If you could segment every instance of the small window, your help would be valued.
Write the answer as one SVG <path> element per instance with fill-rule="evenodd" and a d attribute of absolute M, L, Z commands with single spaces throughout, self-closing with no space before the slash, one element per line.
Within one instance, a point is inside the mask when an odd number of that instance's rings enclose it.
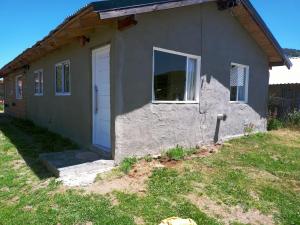
<path fill-rule="evenodd" d="M 70 62 L 68 61 L 67 61 L 60 63 L 56 64 L 55 69 L 55 83 L 56 95 L 69 95 L 71 94 L 70 87 Z"/>
<path fill-rule="evenodd" d="M 43 94 L 43 70 L 38 70 L 34 72 L 34 94 L 37 96 L 42 96 Z"/>
<path fill-rule="evenodd" d="M 231 64 L 230 77 L 230 101 L 233 102 L 247 102 L 248 100 L 248 88 L 249 70 L 249 66 L 241 65 L 233 63 Z"/>
<path fill-rule="evenodd" d="M 200 72 L 200 57 L 176 52 L 162 49 L 154 48 L 154 79 L 153 101 L 158 102 L 194 102 L 198 101 L 197 86 L 198 77 Z"/>
<path fill-rule="evenodd" d="M 22 75 L 18 75 L 20 76 L 16 76 L 16 99 L 23 99 L 23 79 Z"/>

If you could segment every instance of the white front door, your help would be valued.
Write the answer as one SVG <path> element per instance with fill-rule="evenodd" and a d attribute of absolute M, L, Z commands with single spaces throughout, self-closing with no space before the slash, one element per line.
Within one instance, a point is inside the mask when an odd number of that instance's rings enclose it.
<path fill-rule="evenodd" d="M 92 55 L 93 82 L 92 93 L 93 91 L 93 145 L 102 149 L 106 151 L 111 151 L 111 116 L 110 93 L 110 46 L 107 46 L 93 50 Z"/>

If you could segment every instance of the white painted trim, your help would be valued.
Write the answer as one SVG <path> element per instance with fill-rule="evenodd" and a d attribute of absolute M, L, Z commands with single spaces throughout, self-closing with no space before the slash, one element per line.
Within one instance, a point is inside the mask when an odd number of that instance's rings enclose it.
<path fill-rule="evenodd" d="M 71 64 L 69 59 L 67 60 L 65 60 L 55 64 L 54 68 L 54 72 L 55 80 L 54 78 L 55 86 L 54 84 L 55 90 L 55 96 L 71 96 Z M 62 66 L 68 63 L 69 65 L 69 90 L 70 88 L 69 92 L 64 92 L 64 82 L 62 85 L 62 92 L 57 92 L 56 89 L 56 67 L 61 65 Z M 63 83 L 64 81 L 64 71 L 63 69 L 62 78 Z M 64 68 L 63 66 L 62 68 Z"/>
<path fill-rule="evenodd" d="M 33 73 L 34 77 L 34 86 L 35 84 L 35 74 L 41 72 L 42 77 L 43 81 L 42 93 L 35 93 L 35 86 L 34 89 L 34 96 L 36 96 L 40 97 L 44 95 L 44 70 L 42 69 L 38 69 L 37 71 L 36 69 Z"/>
<path fill-rule="evenodd" d="M 155 50 L 167 53 L 178 55 L 187 57 L 191 58 L 195 58 L 196 59 L 201 58 L 201 56 L 194 55 L 181 52 L 173 50 L 170 50 L 162 48 L 157 47 L 153 47 L 153 51 L 155 51 Z"/>
<path fill-rule="evenodd" d="M 237 66 L 242 67 L 247 69 L 245 87 L 245 101 L 241 101 L 235 100 L 237 101 L 230 101 L 232 100 L 228 101 L 232 104 L 247 104 L 248 102 L 249 85 L 249 81 L 250 67 L 249 65 L 245 65 L 232 62 L 231 61 L 230 67 L 231 69 L 231 66 Z M 238 97 L 238 87 L 237 89 L 237 99 Z M 230 86 L 230 91 L 231 89 L 231 84 Z"/>
<path fill-rule="evenodd" d="M 15 78 L 15 98 L 18 100 L 22 100 L 23 98 L 23 92 L 24 86 L 23 88 L 24 84 L 23 79 L 22 82 L 22 96 L 18 96 L 17 93 L 18 93 L 17 89 L 18 85 L 17 83 L 18 79 L 19 78 L 23 76 L 21 73 L 19 76 L 18 74 Z"/>
<path fill-rule="evenodd" d="M 153 104 L 199 104 L 199 101 L 152 101 Z"/>
<path fill-rule="evenodd" d="M 152 103 L 155 104 L 199 104 L 200 100 L 200 86 L 201 66 L 201 56 L 194 55 L 176 51 L 172 50 L 165 49 L 157 47 L 153 47 L 152 62 Z M 186 78 L 187 78 L 188 59 L 195 59 L 197 64 L 196 78 L 195 97 L 196 101 L 190 101 L 186 100 L 182 101 L 161 101 L 155 100 L 154 81 L 154 71 L 155 67 L 154 52 L 158 51 L 167 53 L 186 57 Z M 187 79 L 186 79 L 185 90 L 185 94 L 184 98 L 186 99 L 187 97 L 187 89 L 186 91 L 187 83 Z"/>

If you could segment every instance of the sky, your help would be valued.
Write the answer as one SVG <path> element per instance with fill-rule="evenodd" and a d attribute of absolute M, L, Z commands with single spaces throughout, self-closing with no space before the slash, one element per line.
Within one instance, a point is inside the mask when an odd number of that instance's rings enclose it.
<path fill-rule="evenodd" d="M 93 0 L 53 0 L 49 1 L 33 0 L 0 0 L 0 68 L 10 61 L 27 48 L 31 46 L 44 37 L 67 17 L 83 6 Z M 282 47 L 300 49 L 300 0 L 250 0 L 255 7 L 277 39 Z"/>

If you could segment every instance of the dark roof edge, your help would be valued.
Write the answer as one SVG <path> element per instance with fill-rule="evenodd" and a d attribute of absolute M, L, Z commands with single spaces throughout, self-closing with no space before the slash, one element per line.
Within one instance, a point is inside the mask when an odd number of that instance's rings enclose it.
<path fill-rule="evenodd" d="M 288 57 L 284 52 L 282 48 L 270 30 L 255 8 L 254 7 L 249 0 L 240 0 L 248 10 L 253 17 L 256 22 L 258 23 L 272 43 L 282 58 L 282 63 L 288 67 L 289 69 L 291 68 L 293 64 L 292 63 Z M 274 66 L 279 64 L 275 63 Z"/>
<path fill-rule="evenodd" d="M 134 4 L 126 6 L 117 7 L 113 7 L 108 9 L 103 9 L 97 4 L 100 2 L 94 2 L 90 3 L 93 7 L 96 12 L 107 12 L 115 10 L 122 10 L 131 8 L 140 7 L 150 6 L 156 4 L 163 4 L 173 2 L 178 2 L 183 0 L 156 0 L 158 1 L 153 1 L 148 3 L 138 4 Z"/>

